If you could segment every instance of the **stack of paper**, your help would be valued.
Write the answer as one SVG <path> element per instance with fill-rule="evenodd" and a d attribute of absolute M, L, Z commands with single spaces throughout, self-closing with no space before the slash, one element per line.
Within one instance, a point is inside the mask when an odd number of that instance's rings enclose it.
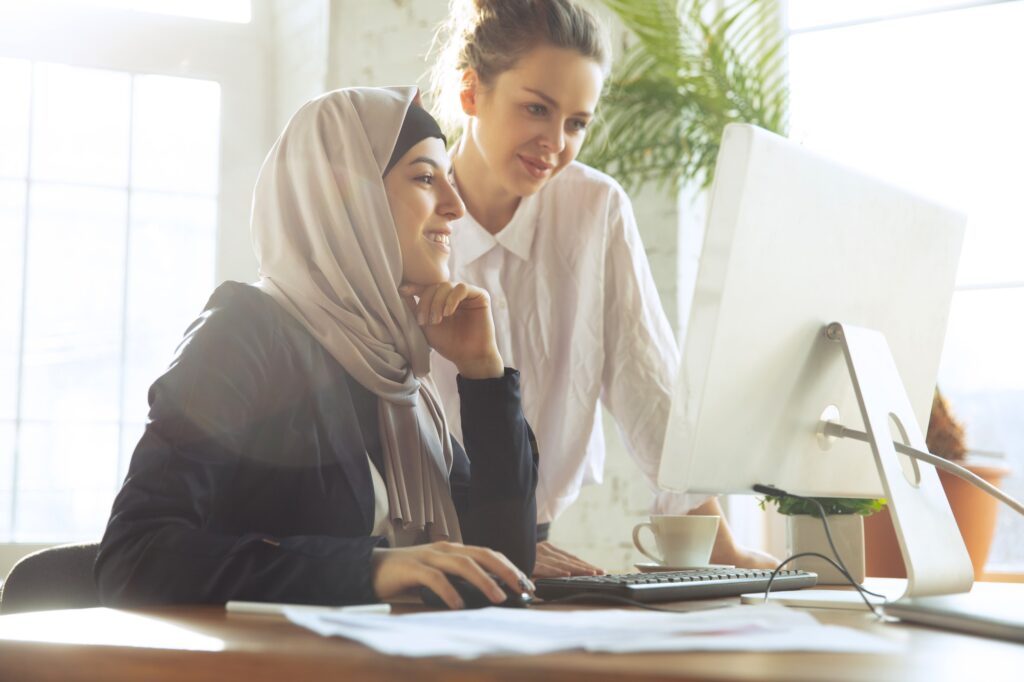
<path fill-rule="evenodd" d="M 487 655 L 540 654 L 568 650 L 614 653 L 667 651 L 816 651 L 885 653 L 898 651 L 900 647 L 890 641 L 853 629 L 819 624 L 809 613 L 773 605 L 732 607 L 679 614 L 611 609 L 607 610 L 557 611 L 490 608 L 475 610 L 434 612 L 393 616 L 285 609 L 285 614 L 293 622 L 323 635 L 349 638 L 386 654 L 405 656 L 452 656 L 467 659 Z"/>

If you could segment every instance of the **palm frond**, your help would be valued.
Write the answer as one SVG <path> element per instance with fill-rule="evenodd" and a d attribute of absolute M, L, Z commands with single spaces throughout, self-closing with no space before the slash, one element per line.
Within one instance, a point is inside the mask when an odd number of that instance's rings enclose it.
<path fill-rule="evenodd" d="M 710 0 L 603 0 L 631 33 L 631 39 L 610 78 L 608 88 L 581 159 L 613 175 L 628 188 L 650 181 L 662 187 L 677 188 L 683 181 L 695 181 L 705 186 L 711 182 L 722 129 L 731 122 L 748 122 L 784 134 L 787 126 L 788 90 L 785 47 L 778 24 L 780 0 L 744 0 L 717 11 Z"/>

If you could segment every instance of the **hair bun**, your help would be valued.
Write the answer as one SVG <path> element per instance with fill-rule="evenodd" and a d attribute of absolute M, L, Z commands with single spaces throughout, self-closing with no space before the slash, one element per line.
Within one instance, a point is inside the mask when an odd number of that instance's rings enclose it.
<path fill-rule="evenodd" d="M 482 83 L 489 84 L 500 74 L 512 68 L 521 57 L 541 44 L 572 50 L 598 63 L 607 75 L 609 67 L 607 37 L 597 18 L 575 0 L 449 0 L 449 18 L 439 27 L 434 44 L 435 63 L 431 71 L 432 110 L 445 128 L 454 130 L 461 119 L 461 111 L 458 106 L 461 73 L 472 68 Z"/>

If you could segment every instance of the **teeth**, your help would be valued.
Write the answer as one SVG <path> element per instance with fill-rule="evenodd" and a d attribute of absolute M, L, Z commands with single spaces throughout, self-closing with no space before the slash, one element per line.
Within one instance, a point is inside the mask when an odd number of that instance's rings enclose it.
<path fill-rule="evenodd" d="M 442 233 L 431 233 L 429 236 L 432 241 L 443 244 L 448 245 L 450 244 L 450 235 Z"/>

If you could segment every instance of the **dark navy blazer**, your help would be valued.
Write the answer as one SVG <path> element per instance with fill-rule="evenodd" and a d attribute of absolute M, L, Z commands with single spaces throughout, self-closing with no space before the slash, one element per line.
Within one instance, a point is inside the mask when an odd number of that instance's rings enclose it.
<path fill-rule="evenodd" d="M 370 552 L 387 541 L 372 535 L 374 496 L 367 455 L 382 470 L 375 397 L 353 379 L 305 329 L 268 296 L 250 285 L 229 282 L 217 288 L 199 319 L 190 326 L 168 371 L 151 386 L 149 419 L 111 513 L 94 569 L 103 603 L 122 606 L 168 603 L 222 603 L 232 599 L 303 603 L 342 604 L 375 601 L 370 572 Z M 453 439 L 455 462 L 449 479 L 465 542 L 501 551 L 529 576 L 535 558 L 537 456 L 535 442 L 521 409 L 518 371 L 507 369 L 503 378 L 459 381 L 465 450 Z"/>

